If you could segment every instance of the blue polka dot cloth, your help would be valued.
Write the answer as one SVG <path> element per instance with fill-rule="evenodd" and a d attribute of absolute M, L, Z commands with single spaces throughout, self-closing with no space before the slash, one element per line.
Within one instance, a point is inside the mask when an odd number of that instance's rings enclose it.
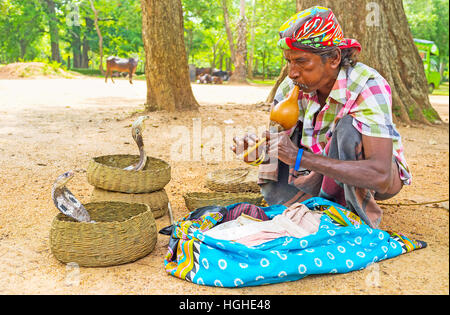
<path fill-rule="evenodd" d="M 186 225 L 185 221 L 175 223 L 173 234 L 179 236 L 176 256 L 169 252 L 164 262 L 166 271 L 172 275 L 200 285 L 223 287 L 236 287 L 255 286 L 290 281 L 295 281 L 314 274 L 322 274 L 345 273 L 366 268 L 376 262 L 394 257 L 413 250 L 426 247 L 426 242 L 412 240 L 399 233 L 394 233 L 372 228 L 360 221 L 355 220 L 355 215 L 343 207 L 322 198 L 313 198 L 303 202 L 311 210 L 322 211 L 318 232 L 302 238 L 288 237 L 280 237 L 256 246 L 246 246 L 236 242 L 216 239 L 205 235 L 205 224 L 194 223 Z M 282 213 L 287 207 L 280 205 L 262 208 L 270 219 Z M 220 217 L 211 214 L 202 219 L 210 223 L 208 229 L 220 223 Z M 234 208 L 236 203 L 227 207 L 228 210 Z"/>

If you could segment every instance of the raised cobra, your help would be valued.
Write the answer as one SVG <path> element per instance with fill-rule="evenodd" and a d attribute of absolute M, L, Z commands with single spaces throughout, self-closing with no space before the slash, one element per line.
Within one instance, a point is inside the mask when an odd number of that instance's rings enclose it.
<path fill-rule="evenodd" d="M 143 169 L 145 165 L 147 160 L 147 156 L 145 151 L 144 149 L 144 145 L 142 135 L 142 133 L 144 129 L 144 121 L 149 118 L 151 117 L 148 116 L 141 116 L 136 119 L 132 125 L 132 136 L 136 143 L 139 149 L 140 159 L 138 163 L 136 164 L 131 165 L 123 169 L 126 170 L 132 170 L 139 171 Z"/>
<path fill-rule="evenodd" d="M 90 215 L 81 203 L 65 186 L 74 176 L 74 171 L 68 171 L 59 176 L 55 181 L 52 187 L 51 196 L 55 205 L 63 214 L 72 218 L 80 222 L 95 222 L 90 220 Z"/>

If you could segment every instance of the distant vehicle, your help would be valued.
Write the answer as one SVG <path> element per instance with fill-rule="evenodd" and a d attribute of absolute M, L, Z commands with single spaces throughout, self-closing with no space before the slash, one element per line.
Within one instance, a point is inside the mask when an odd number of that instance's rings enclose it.
<path fill-rule="evenodd" d="M 421 39 L 414 39 L 414 42 L 418 50 L 423 62 L 426 76 L 428 82 L 429 90 L 430 95 L 435 88 L 439 87 L 441 81 L 441 77 L 439 69 L 439 50 L 436 44 L 432 41 L 425 40 Z"/>

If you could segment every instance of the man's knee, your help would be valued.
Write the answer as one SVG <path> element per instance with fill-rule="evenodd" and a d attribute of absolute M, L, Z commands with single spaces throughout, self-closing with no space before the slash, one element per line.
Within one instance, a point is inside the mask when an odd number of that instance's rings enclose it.
<path fill-rule="evenodd" d="M 276 182 L 270 182 L 268 183 L 260 184 L 261 192 L 264 198 L 268 205 L 280 204 L 280 202 L 284 201 L 280 198 L 279 193 L 277 187 L 278 183 Z"/>
<path fill-rule="evenodd" d="M 300 191 L 292 185 L 285 184 L 278 182 L 267 182 L 269 183 L 260 184 L 261 192 L 265 200 L 269 205 L 284 204 L 293 198 Z"/>

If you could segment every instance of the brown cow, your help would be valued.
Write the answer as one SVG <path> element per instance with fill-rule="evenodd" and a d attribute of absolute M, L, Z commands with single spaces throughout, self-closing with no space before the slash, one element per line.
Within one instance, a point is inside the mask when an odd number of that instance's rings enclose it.
<path fill-rule="evenodd" d="M 111 80 L 114 84 L 114 81 L 112 77 L 112 72 L 114 71 L 123 72 L 127 72 L 129 76 L 129 81 L 131 85 L 132 83 L 132 77 L 136 70 L 137 65 L 138 63 L 138 59 L 136 58 L 128 58 L 128 59 L 116 57 L 117 56 L 109 56 L 106 61 L 107 67 L 105 79 L 105 82 L 107 82 L 108 74 L 111 78 Z"/>
<path fill-rule="evenodd" d="M 212 75 L 211 74 L 213 70 L 212 69 L 212 68 L 196 68 L 196 76 L 202 76 L 206 74 Z"/>
<path fill-rule="evenodd" d="M 212 76 L 212 83 L 215 84 L 222 84 L 223 82 L 222 78 L 218 76 Z"/>

